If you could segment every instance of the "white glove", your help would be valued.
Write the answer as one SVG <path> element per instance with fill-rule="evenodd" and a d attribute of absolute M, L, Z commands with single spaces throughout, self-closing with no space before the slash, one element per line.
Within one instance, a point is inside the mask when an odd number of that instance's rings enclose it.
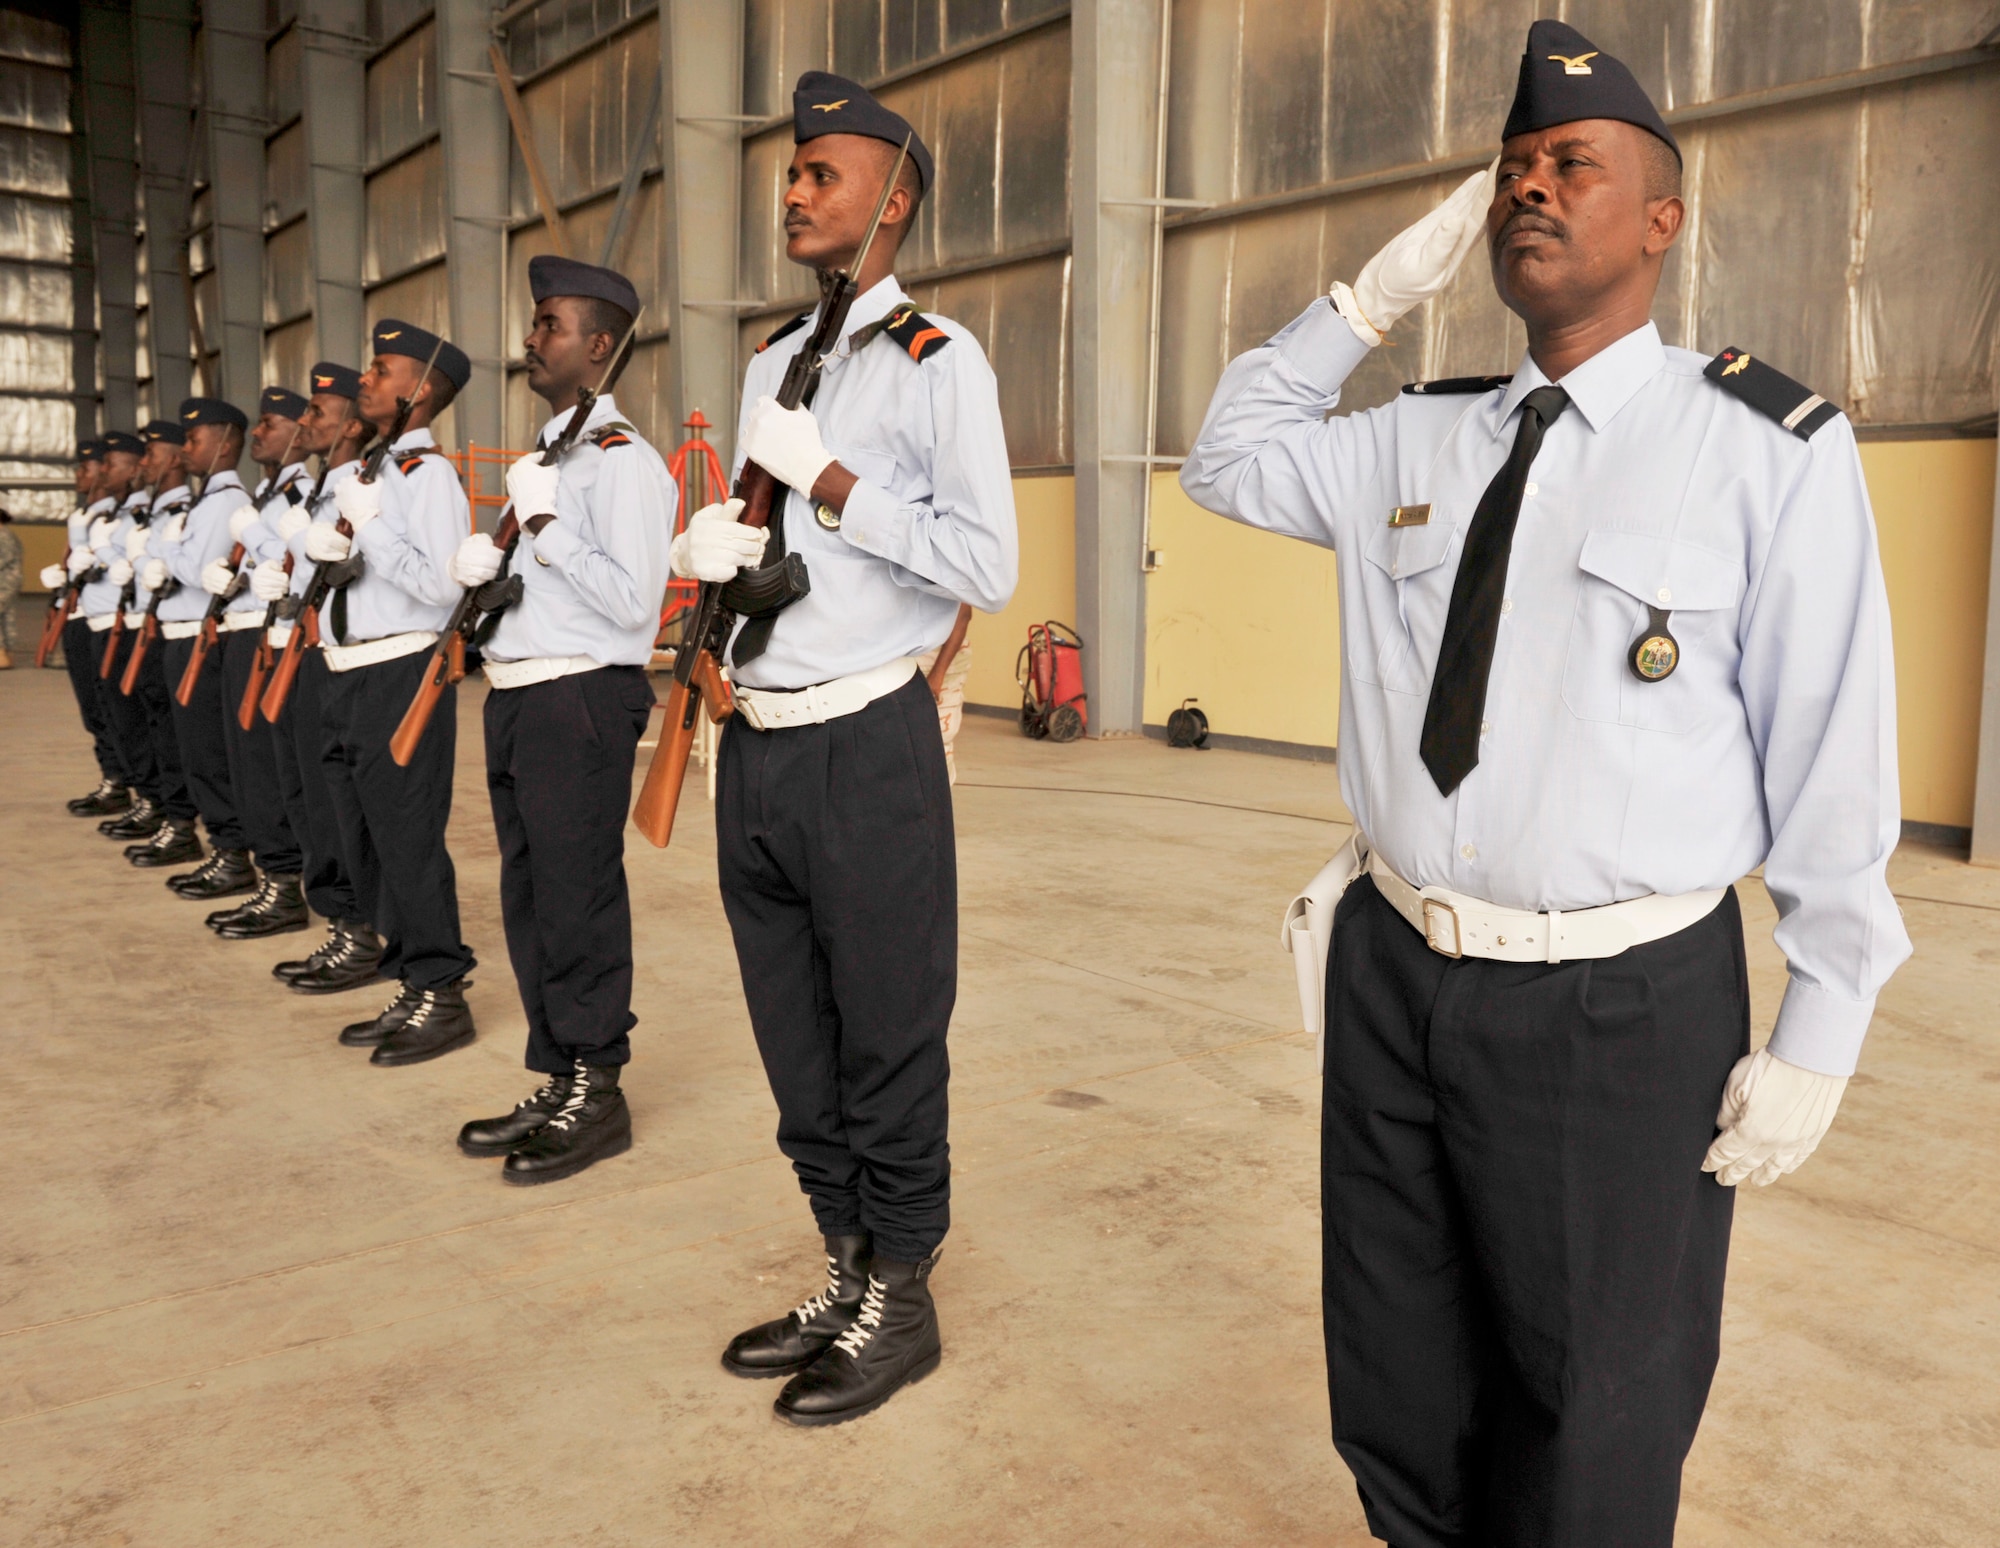
<path fill-rule="evenodd" d="M 288 543 L 299 533 L 304 531 L 311 522 L 311 518 L 302 505 L 287 505 L 279 517 L 274 529 L 280 539 Z"/>
<path fill-rule="evenodd" d="M 246 503 L 235 510 L 231 515 L 229 521 L 229 530 L 232 542 L 240 542 L 248 528 L 258 520 L 258 512 L 253 504 Z"/>
<path fill-rule="evenodd" d="M 166 586 L 169 578 L 167 566 L 163 560 L 153 559 L 147 561 L 139 574 L 139 585 L 148 592 L 158 592 Z"/>
<path fill-rule="evenodd" d="M 268 604 L 281 600 L 289 591 L 291 581 L 280 563 L 258 564 L 251 573 L 250 589 L 258 599 Z"/>
<path fill-rule="evenodd" d="M 40 572 L 40 581 L 44 588 L 53 591 L 63 585 L 68 572 L 63 566 L 51 565 L 43 568 Z M 87 555 L 83 569 L 89 569 L 89 563 Z M 73 568 L 75 561 L 75 556 L 71 555 L 70 562 Z"/>
<path fill-rule="evenodd" d="M 116 524 L 114 517 L 101 516 L 94 519 L 90 526 L 87 539 L 88 546 L 94 549 L 106 546 L 111 542 Z"/>
<path fill-rule="evenodd" d="M 1498 157 L 1484 170 L 1471 175 L 1435 209 L 1397 235 L 1365 265 L 1351 289 L 1337 282 L 1332 291 L 1333 303 L 1364 343 L 1375 345 L 1406 312 L 1444 289 L 1483 233 L 1486 217 L 1495 195 Z"/>
<path fill-rule="evenodd" d="M 352 548 L 352 539 L 339 532 L 335 524 L 320 522 L 312 525 L 306 536 L 305 546 L 308 557 L 319 563 L 337 562 L 348 558 Z"/>
<path fill-rule="evenodd" d="M 335 501 L 339 515 L 346 520 L 357 536 L 367 523 L 377 517 L 381 510 L 381 486 L 379 482 L 364 483 L 358 475 L 345 480 L 336 488 Z"/>
<path fill-rule="evenodd" d="M 836 460 L 824 448 L 815 418 L 808 409 L 785 410 L 772 397 L 760 397 L 746 421 L 742 446 L 748 458 L 758 463 L 782 483 L 807 496 L 822 472 Z"/>
<path fill-rule="evenodd" d="M 535 516 L 555 513 L 559 468 L 553 465 L 542 466 L 541 453 L 537 451 L 524 455 L 509 467 L 506 477 L 506 485 L 517 519 L 523 523 Z"/>
<path fill-rule="evenodd" d="M 112 561 L 106 568 L 106 579 L 113 585 L 121 589 L 131 583 L 134 577 L 134 569 L 131 560 L 119 558 Z"/>
<path fill-rule="evenodd" d="M 150 529 L 146 527 L 136 526 L 125 536 L 123 547 L 126 558 L 135 562 L 146 554 L 150 538 Z"/>
<path fill-rule="evenodd" d="M 162 525 L 159 534 L 164 541 L 180 542 L 185 534 L 186 512 L 178 512 Z"/>
<path fill-rule="evenodd" d="M 67 559 L 67 572 L 73 578 L 80 577 L 96 566 L 96 556 L 87 549 L 77 549 L 70 552 Z"/>
<path fill-rule="evenodd" d="M 694 513 L 686 530 L 674 538 L 670 551 L 670 564 L 675 574 L 708 582 L 727 583 L 744 567 L 759 564 L 769 539 L 769 528 L 750 528 L 737 519 L 744 507 L 743 500 L 733 499 L 704 507 Z"/>
<path fill-rule="evenodd" d="M 1723 1132 L 1713 1142 L 1702 1165 L 1724 1186 L 1735 1186 L 1745 1181 L 1761 1187 L 1798 1168 L 1811 1155 L 1830 1128 L 1848 1080 L 1796 1067 L 1762 1049 L 1738 1062 L 1726 1083 L 1716 1123 Z"/>
<path fill-rule="evenodd" d="M 204 590 L 215 596 L 223 595 L 228 591 L 234 579 L 234 573 L 224 558 L 215 558 L 202 568 L 201 581 Z"/>
<path fill-rule="evenodd" d="M 490 536 L 484 533 L 474 533 L 462 542 L 447 565 L 451 580 L 462 587 L 475 587 L 493 579 L 501 572 L 503 560 L 501 552 Z"/>

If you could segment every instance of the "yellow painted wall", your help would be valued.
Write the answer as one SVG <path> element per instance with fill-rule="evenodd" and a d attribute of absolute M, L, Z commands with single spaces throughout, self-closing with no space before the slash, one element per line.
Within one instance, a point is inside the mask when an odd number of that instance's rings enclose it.
<path fill-rule="evenodd" d="M 1017 708 L 1021 698 L 1014 665 L 1030 624 L 1050 620 L 1075 625 L 1075 479 L 1053 476 L 1015 479 L 1014 488 L 1020 543 L 1020 581 L 1009 607 L 994 616 L 975 612 L 968 635 L 972 663 L 966 685 L 969 703 Z"/>

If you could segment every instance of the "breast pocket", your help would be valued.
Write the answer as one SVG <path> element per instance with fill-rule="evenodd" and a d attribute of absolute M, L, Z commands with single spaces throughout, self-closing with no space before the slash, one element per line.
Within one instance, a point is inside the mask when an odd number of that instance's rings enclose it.
<path fill-rule="evenodd" d="M 1682 541 L 1600 529 L 1587 535 L 1578 563 L 1582 572 L 1563 680 L 1564 704 L 1579 718 L 1665 732 L 1684 732 L 1720 706 L 1718 670 L 1729 651 L 1728 626 L 1745 585 L 1741 563 L 1727 554 Z M 1650 629 L 1653 607 L 1669 613 L 1668 627 L 1680 649 L 1674 672 L 1660 681 L 1641 681 L 1628 665 L 1632 645 Z"/>
<path fill-rule="evenodd" d="M 1434 512 L 1431 522 L 1420 527 L 1378 527 L 1365 548 L 1362 582 L 1369 652 L 1355 652 L 1351 667 L 1357 679 L 1393 691 L 1414 694 L 1426 691 L 1434 650 L 1449 606 L 1450 578 L 1443 568 L 1457 531 L 1452 521 Z"/>
<path fill-rule="evenodd" d="M 860 479 L 885 491 L 890 490 L 897 472 L 897 462 L 892 454 L 881 450 L 850 447 L 829 441 L 825 444 L 828 454 Z M 809 545 L 850 553 L 854 551 L 837 533 L 823 528 L 815 518 L 810 524 Z M 810 497 L 806 495 L 807 505 L 811 506 Z"/>

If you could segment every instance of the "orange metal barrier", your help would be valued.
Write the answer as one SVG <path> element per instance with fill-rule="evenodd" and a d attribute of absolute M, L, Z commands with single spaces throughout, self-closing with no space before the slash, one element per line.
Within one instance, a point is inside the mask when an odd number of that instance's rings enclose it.
<path fill-rule="evenodd" d="M 728 496 L 727 474 L 713 445 L 706 438 L 705 432 L 713 426 L 698 408 L 692 411 L 684 426 L 690 437 L 668 458 L 668 469 L 679 490 L 680 500 L 673 534 L 683 532 L 693 512 Z M 672 576 L 659 618 L 663 633 L 676 614 L 694 605 L 699 591 L 699 582 Z"/>
<path fill-rule="evenodd" d="M 505 470 L 527 453 L 471 443 L 461 452 L 447 454 L 470 498 L 472 530 L 480 529 L 479 512 L 482 507 L 492 508 L 496 514 L 496 523 L 487 523 L 487 531 L 497 524 L 497 512 L 507 503 L 505 488 Z M 481 471 L 486 468 L 493 470 L 487 477 L 481 478 Z M 489 486 L 497 492 L 485 493 L 481 491 Z"/>

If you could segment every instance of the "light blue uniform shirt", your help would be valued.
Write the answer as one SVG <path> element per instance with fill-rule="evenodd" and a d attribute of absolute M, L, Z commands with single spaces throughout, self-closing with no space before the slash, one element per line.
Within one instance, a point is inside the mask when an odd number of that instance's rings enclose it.
<path fill-rule="evenodd" d="M 146 557 L 162 559 L 179 588 L 170 591 L 160 604 L 158 617 L 162 623 L 197 621 L 205 617 L 213 595 L 202 587 L 201 572 L 214 559 L 226 559 L 234 543 L 229 530 L 232 514 L 248 502 L 248 494 L 233 468 L 218 472 L 207 481 L 202 496 L 189 509 L 179 538 L 169 538 L 156 526 Z M 163 498 L 162 509 L 174 502 Z"/>
<path fill-rule="evenodd" d="M 796 690 L 930 651 L 944 643 L 961 602 L 995 613 L 1010 601 L 1018 579 L 1018 545 L 1011 475 L 993 372 L 970 331 L 950 319 L 929 318 L 951 341 L 920 364 L 891 338 L 879 336 L 850 354 L 852 332 L 884 318 L 908 297 L 891 275 L 855 300 L 847 334 L 825 366 L 812 408 L 826 451 L 859 478 L 836 533 L 819 526 L 805 493 L 790 491 L 783 510 L 787 548 L 805 557 L 811 593 L 780 613 L 765 653 L 730 675 L 750 687 Z M 809 323 L 755 355 L 747 371 L 742 406 L 745 420 L 760 396 L 775 396 L 789 363 L 812 331 Z"/>
<path fill-rule="evenodd" d="M 92 551 L 100 568 L 106 568 L 116 561 L 125 557 L 124 544 L 126 538 L 136 525 L 138 516 L 150 509 L 151 496 L 144 488 L 135 488 L 116 506 L 114 522 L 105 541 L 94 546 Z M 86 588 L 84 599 L 86 616 L 99 616 L 117 612 L 124 589 L 106 579 L 99 579 Z"/>
<path fill-rule="evenodd" d="M 115 497 L 105 496 L 92 503 L 84 511 L 80 522 L 73 515 L 70 527 L 70 544 L 72 548 L 90 550 L 95 564 L 101 566 L 107 562 L 89 543 L 89 529 L 100 518 L 111 517 L 115 519 L 120 503 Z M 110 614 L 117 606 L 118 590 L 106 580 L 99 578 L 85 583 L 79 601 L 79 611 L 84 617 Z"/>
<path fill-rule="evenodd" d="M 359 531 L 354 544 L 367 563 L 362 577 L 347 587 L 347 637 L 334 644 L 353 644 L 409 632 L 441 630 L 463 590 L 448 576 L 448 561 L 471 530 L 469 501 L 452 465 L 440 455 L 424 455 L 406 475 L 399 461 L 437 444 L 428 428 L 409 432 L 395 443 L 381 470 L 382 513 Z M 321 618 L 323 636 L 331 640 L 332 598 Z M 338 519 L 338 512 L 329 508 L 329 519 Z"/>
<path fill-rule="evenodd" d="M 1324 299 L 1225 372 L 1181 483 L 1208 510 L 1337 551 L 1342 627 L 1341 789 L 1361 829 L 1400 876 L 1520 909 L 1569 910 L 1728 886 L 1762 863 L 1791 975 L 1770 1050 L 1790 1062 L 1836 1076 L 1852 1072 L 1880 989 L 1911 949 L 1884 870 L 1900 834 L 1890 624 L 1872 517 L 1851 426 L 1837 417 L 1805 442 L 1702 376 L 1704 357 L 1664 346 L 1650 323 L 1605 349 L 1562 379 L 1572 403 L 1545 433 L 1513 540 L 1477 766 L 1452 796 L 1441 796 L 1419 755 L 1419 739 L 1463 540 L 1481 494 L 1509 456 L 1522 398 L 1548 380 L 1529 357 L 1506 388 L 1474 395 L 1404 396 L 1366 413 L 1327 418 L 1366 347 Z M 1669 678 L 1642 683 L 1626 662 L 1651 606 L 1667 609 L 1682 659 Z M 1389 527 L 1394 507 L 1429 503 L 1427 524 Z"/>
<path fill-rule="evenodd" d="M 559 464 L 555 519 L 534 536 L 523 531 L 510 567 L 524 582 L 523 596 L 501 615 L 483 655 L 498 662 L 584 655 L 606 666 L 649 662 L 669 574 L 669 550 L 679 495 L 657 451 L 631 430 L 628 442 L 604 451 L 581 436 Z M 583 435 L 623 417 L 607 394 L 594 402 Z M 538 443 L 545 447 L 558 437 L 576 410 L 555 415 L 543 428 Z"/>
<path fill-rule="evenodd" d="M 313 524 L 335 525 L 339 518 L 333 493 L 345 479 L 357 476 L 363 465 L 360 459 L 351 459 L 325 472 L 316 500 L 308 489 L 305 507 Z M 310 528 L 303 528 L 282 546 L 293 558 L 291 577 L 291 595 L 302 598 L 307 592 L 318 565 L 306 552 L 306 540 Z"/>
<path fill-rule="evenodd" d="M 260 508 L 258 518 L 245 529 L 243 537 L 247 566 L 269 562 L 282 565 L 287 550 L 284 541 L 278 537 L 273 524 L 296 503 L 302 504 L 311 490 L 311 480 L 302 461 L 282 467 L 275 482 L 267 476 L 259 481 L 253 494 L 253 503 Z M 246 584 L 228 606 L 228 612 L 266 611 L 269 605 L 256 597 Z M 289 497 L 297 493 L 297 502 Z"/>

